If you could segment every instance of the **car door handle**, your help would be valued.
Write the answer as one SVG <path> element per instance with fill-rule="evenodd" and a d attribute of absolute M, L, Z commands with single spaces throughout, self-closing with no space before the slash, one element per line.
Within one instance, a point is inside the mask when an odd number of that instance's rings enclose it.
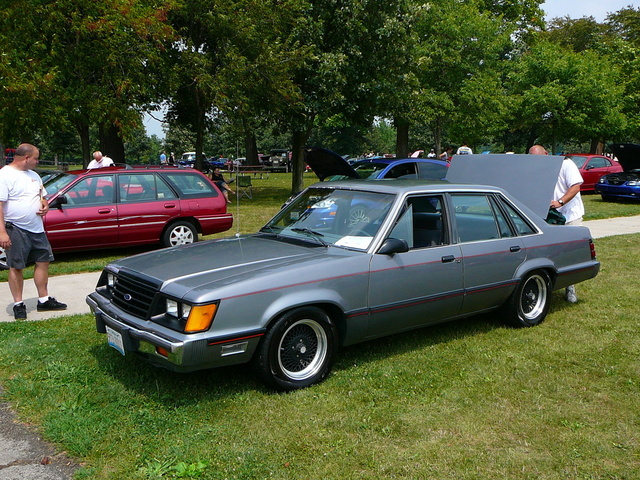
<path fill-rule="evenodd" d="M 521 249 L 521 247 L 519 246 L 511 246 L 510 248 L 510 252 L 519 252 Z"/>
<path fill-rule="evenodd" d="M 168 209 L 175 208 L 176 206 L 176 204 L 164 204 L 164 208 Z"/>
<path fill-rule="evenodd" d="M 111 209 L 100 209 L 99 208 L 98 213 L 103 214 L 107 214 L 111 212 Z"/>
<path fill-rule="evenodd" d="M 442 264 L 443 263 L 447 263 L 454 262 L 456 259 L 454 255 L 448 255 L 441 257 Z"/>

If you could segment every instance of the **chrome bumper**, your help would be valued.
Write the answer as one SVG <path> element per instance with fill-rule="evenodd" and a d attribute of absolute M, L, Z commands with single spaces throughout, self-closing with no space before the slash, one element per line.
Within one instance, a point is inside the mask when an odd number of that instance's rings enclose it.
<path fill-rule="evenodd" d="M 125 341 L 126 351 L 139 352 L 156 355 L 160 359 L 164 359 L 175 365 L 182 365 L 185 343 L 182 341 L 171 341 L 152 332 L 138 329 L 115 318 L 106 312 L 92 296 L 96 293 L 87 296 L 86 301 L 94 314 L 96 319 L 96 327 L 99 333 L 106 333 L 105 324 L 119 332 L 124 337 Z M 169 356 L 165 357 L 157 353 L 155 347 L 159 347 L 169 352 Z M 135 339 L 140 345 L 136 348 L 134 347 L 129 339 Z"/>

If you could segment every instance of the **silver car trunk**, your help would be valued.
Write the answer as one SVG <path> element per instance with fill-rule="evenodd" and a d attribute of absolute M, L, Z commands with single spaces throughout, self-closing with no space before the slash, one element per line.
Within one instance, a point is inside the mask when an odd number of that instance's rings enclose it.
<path fill-rule="evenodd" d="M 542 218 L 546 218 L 555 187 L 564 157 L 559 156 L 516 154 L 511 155 L 497 154 L 480 154 L 478 155 L 455 155 L 452 159 L 446 178 L 450 183 L 466 183 L 496 186 L 505 190 L 524 204 Z"/>

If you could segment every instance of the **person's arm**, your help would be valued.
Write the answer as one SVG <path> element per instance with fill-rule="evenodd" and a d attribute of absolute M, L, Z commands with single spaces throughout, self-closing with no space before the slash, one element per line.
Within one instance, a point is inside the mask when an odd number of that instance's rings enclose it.
<path fill-rule="evenodd" d="M 6 230 L 4 216 L 4 212 L 3 210 L 5 202 L 0 202 L 0 247 L 6 249 L 11 247 L 11 242 L 8 234 Z"/>
<path fill-rule="evenodd" d="M 573 184 L 561 198 L 553 200 L 551 203 L 551 208 L 559 208 L 571 201 L 580 191 L 580 184 Z"/>

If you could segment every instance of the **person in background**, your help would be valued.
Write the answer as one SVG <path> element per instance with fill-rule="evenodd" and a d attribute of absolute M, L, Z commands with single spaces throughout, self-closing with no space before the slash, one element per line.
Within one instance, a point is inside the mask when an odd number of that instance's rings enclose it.
<path fill-rule="evenodd" d="M 464 143 L 459 147 L 456 152 L 457 155 L 462 155 L 473 154 L 473 152 L 471 148 L 466 145 L 468 144 Z"/>
<path fill-rule="evenodd" d="M 427 155 L 427 158 L 431 159 L 435 159 L 436 158 L 436 154 L 435 149 L 431 149 Z"/>
<path fill-rule="evenodd" d="M 164 151 L 160 154 L 159 158 L 161 166 L 162 165 L 166 165 L 167 163 L 167 157 L 165 151 Z"/>
<path fill-rule="evenodd" d="M 90 169 L 101 168 L 111 166 L 115 164 L 112 159 L 108 157 L 103 155 L 100 151 L 95 151 L 93 154 L 93 160 L 89 164 L 87 168 Z"/>
<path fill-rule="evenodd" d="M 445 161 L 450 162 L 451 160 L 453 150 L 454 149 L 450 146 L 446 148 L 444 152 L 443 152 L 439 155 L 439 159 Z"/>
<path fill-rule="evenodd" d="M 0 247 L 5 249 L 9 271 L 8 282 L 14 301 L 13 310 L 15 319 L 27 319 L 27 312 L 23 297 L 24 278 L 23 271 L 29 263 L 35 262 L 33 278 L 38 293 L 37 311 L 65 310 L 67 305 L 48 295 L 48 277 L 49 263 L 54 260 L 50 244 L 45 233 L 43 218 L 50 208 L 45 197 L 46 192 L 39 175 L 33 171 L 39 160 L 39 149 L 32 145 L 24 143 L 18 146 L 12 163 L 0 169 Z"/>
<path fill-rule="evenodd" d="M 228 204 L 232 202 L 229 199 L 229 192 L 235 195 L 235 192 L 230 188 L 228 184 L 231 183 L 226 181 L 221 172 L 219 167 L 215 167 L 211 175 L 211 178 L 222 192 Z"/>
<path fill-rule="evenodd" d="M 566 219 L 565 225 L 581 225 L 585 211 L 583 203 L 580 194 L 580 186 L 583 182 L 582 176 L 574 162 L 565 157 L 560 170 L 558 179 L 555 186 L 554 191 L 553 198 L 550 203 L 550 207 L 556 209 L 563 214 Z M 578 299 L 574 284 L 565 288 L 565 300 L 571 303 L 576 303 Z M 544 155 L 548 155 L 547 149 L 540 145 L 534 145 L 529 150 L 529 154 Z"/>
<path fill-rule="evenodd" d="M 171 153 L 168 160 L 168 164 L 170 165 L 174 165 L 176 164 L 175 160 L 175 156 L 174 152 L 171 152 Z"/>

